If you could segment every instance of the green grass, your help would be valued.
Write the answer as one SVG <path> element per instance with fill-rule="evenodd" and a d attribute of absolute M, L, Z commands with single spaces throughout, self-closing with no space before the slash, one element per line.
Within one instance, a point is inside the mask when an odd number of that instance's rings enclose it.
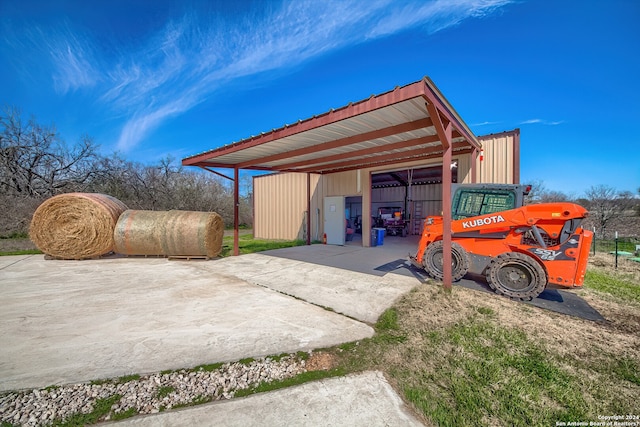
<path fill-rule="evenodd" d="M 237 390 L 234 395 L 234 397 L 244 397 L 252 394 L 266 392 L 302 384 L 308 382 L 338 376 L 342 376 L 348 373 L 344 368 L 339 367 L 330 370 L 310 371 L 299 374 L 293 377 L 277 381 L 267 382 L 262 382 L 258 385 L 250 388 Z"/>
<path fill-rule="evenodd" d="M 113 412 L 110 418 L 114 421 L 117 421 L 132 417 L 138 414 L 138 412 L 136 408 L 129 408 L 128 410 L 121 412 Z"/>
<path fill-rule="evenodd" d="M 353 372 L 375 369 L 384 371 L 408 401 L 433 424 L 444 426 L 475 426 L 496 425 L 509 426 L 554 425 L 558 422 L 594 420 L 602 413 L 634 413 L 636 402 L 633 396 L 640 392 L 640 361 L 627 355 L 598 350 L 590 353 L 558 353 L 541 344 L 529 331 L 502 323 L 495 309 L 480 305 L 466 307 L 455 322 L 444 326 L 420 322 L 420 310 L 450 312 L 446 302 L 456 300 L 456 293 L 436 295 L 428 306 L 413 300 L 411 292 L 395 307 L 384 312 L 375 326 L 376 335 L 356 343 L 344 343 L 334 350 L 340 361 L 336 369 Z M 618 393 L 620 389 L 632 390 L 626 395 Z"/>
<path fill-rule="evenodd" d="M 253 234 L 243 234 L 239 236 L 239 254 L 246 254 L 270 250 L 306 245 L 306 241 L 302 240 L 285 241 L 281 240 L 276 240 L 254 239 Z M 221 255 L 223 257 L 231 255 L 233 251 L 233 236 L 225 236 L 223 239 L 223 247 Z M 0 252 L 0 256 L 19 255 L 42 254 L 42 252 L 36 249 L 32 249 L 28 250 L 20 250 Z"/>
<path fill-rule="evenodd" d="M 394 374 L 404 383 L 402 387 L 406 397 L 438 425 L 486 425 L 491 417 L 497 415 L 501 422 L 508 425 L 553 425 L 555 421 L 584 419 L 587 415 L 587 405 L 581 394 L 573 392 L 578 388 L 579 381 L 560 367 L 559 363 L 547 354 L 521 331 L 506 329 L 480 319 L 470 319 L 438 333 L 428 335 L 428 339 L 433 344 L 422 349 L 420 356 L 425 362 L 429 359 L 441 361 L 437 370 L 426 369 L 415 372 L 400 368 Z M 450 354 L 442 354 L 441 347 L 456 349 Z M 556 402 L 557 407 L 550 407 L 544 404 L 548 401 Z"/>
<path fill-rule="evenodd" d="M 131 381 L 136 381 L 140 379 L 140 375 L 138 374 L 132 374 L 130 375 L 126 375 L 118 378 L 117 381 L 119 383 L 125 383 Z"/>
<path fill-rule="evenodd" d="M 619 274 L 609 274 L 595 269 L 591 269 L 586 272 L 584 286 L 588 288 L 611 295 L 624 301 L 632 301 L 640 304 L 640 284 L 636 283 L 631 279 Z"/>
<path fill-rule="evenodd" d="M 42 252 L 41 251 L 36 249 L 31 249 L 33 250 L 24 250 L 8 251 L 0 252 L 0 256 L 25 255 L 40 254 L 42 254 Z"/>
<path fill-rule="evenodd" d="M 56 420 L 52 423 L 52 427 L 80 427 L 91 424 L 95 424 L 102 418 L 111 412 L 111 406 L 122 398 L 118 393 L 108 398 L 102 399 L 97 399 L 94 405 L 94 408 L 92 412 L 87 414 L 77 413 L 63 421 L 64 420 Z"/>
<path fill-rule="evenodd" d="M 253 235 L 249 234 L 239 236 L 239 254 L 246 254 L 276 249 L 305 245 L 307 241 L 301 240 L 288 241 L 276 240 L 254 239 Z M 223 248 L 221 256 L 230 256 L 233 251 L 233 236 L 225 236 L 223 239 Z"/>
<path fill-rule="evenodd" d="M 640 386 L 640 362 L 627 357 L 623 357 L 610 360 L 606 370 L 612 373 L 616 376 L 621 379 Z"/>
<path fill-rule="evenodd" d="M 167 396 L 171 393 L 175 391 L 175 388 L 171 386 L 160 386 L 156 392 L 156 396 L 161 399 Z"/>
<path fill-rule="evenodd" d="M 210 372 L 215 371 L 221 368 L 224 364 L 225 363 L 219 362 L 217 363 L 200 365 L 194 368 L 194 371 L 203 371 Z"/>
<path fill-rule="evenodd" d="M 376 331 L 380 333 L 397 330 L 399 329 L 398 320 L 398 311 L 394 308 L 390 308 L 381 314 L 375 326 Z"/>
<path fill-rule="evenodd" d="M 5 239 L 25 239 L 29 238 L 29 236 L 27 232 L 14 232 L 8 235 L 4 235 L 0 236 L 0 240 Z"/>

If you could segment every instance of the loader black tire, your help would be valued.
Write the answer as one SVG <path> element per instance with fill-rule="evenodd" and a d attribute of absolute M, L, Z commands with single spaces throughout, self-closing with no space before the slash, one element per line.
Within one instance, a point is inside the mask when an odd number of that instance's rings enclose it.
<path fill-rule="evenodd" d="M 443 280 L 443 241 L 439 240 L 428 245 L 423 256 L 423 267 L 428 274 L 435 279 L 439 280 Z M 469 258 L 464 248 L 457 243 L 452 242 L 451 250 L 452 260 L 452 281 L 459 281 L 469 271 Z"/>
<path fill-rule="evenodd" d="M 538 296 L 545 289 L 547 282 L 547 276 L 545 271 L 541 265 L 533 258 L 524 254 L 516 252 L 510 252 L 501 254 L 493 259 L 488 267 L 486 274 L 486 278 L 489 285 L 496 293 L 515 299 L 527 301 Z"/>

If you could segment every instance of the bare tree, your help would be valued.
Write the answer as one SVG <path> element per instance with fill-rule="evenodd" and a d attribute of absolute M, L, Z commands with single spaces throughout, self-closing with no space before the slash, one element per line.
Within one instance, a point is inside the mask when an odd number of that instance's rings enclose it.
<path fill-rule="evenodd" d="M 176 165 L 173 159 L 168 157 L 153 165 L 146 165 L 125 161 L 116 154 L 111 157 L 101 159 L 96 178 L 91 188 L 94 191 L 113 195 L 133 209 L 166 210 L 176 209 L 213 212 L 220 214 L 227 226 L 233 225 L 233 195 L 232 186 L 222 178 L 212 174 L 193 170 L 186 170 L 180 165 Z M 252 206 L 249 197 L 240 197 L 240 223 L 252 224 Z"/>
<path fill-rule="evenodd" d="M 532 188 L 526 199 L 526 204 L 537 203 L 542 203 L 563 202 L 575 200 L 572 196 L 560 191 L 547 189 L 545 183 L 539 180 L 535 180 L 530 183 Z"/>
<path fill-rule="evenodd" d="M 615 188 L 604 185 L 591 186 L 585 193 L 587 207 L 590 212 L 590 217 L 593 222 L 600 236 L 605 236 L 607 231 L 607 226 L 612 219 L 622 215 L 628 209 L 632 206 L 633 197 L 630 192 L 618 192 Z"/>
<path fill-rule="evenodd" d="M 153 165 L 145 165 L 125 160 L 118 153 L 108 157 L 98 154 L 98 147 L 89 136 L 83 136 L 75 145 L 69 146 L 62 141 L 54 126 L 42 126 L 33 118 L 23 121 L 19 110 L 7 107 L 0 115 L 0 210 L 6 214 L 0 217 L 0 236 L 26 232 L 35 209 L 43 200 L 56 194 L 77 191 L 99 192 L 111 195 L 121 200 L 133 209 L 169 210 L 176 209 L 216 212 L 222 216 L 227 227 L 233 224 L 233 186 L 226 180 L 213 174 L 192 170 L 186 170 L 170 156 Z M 245 194 L 240 199 L 240 223 L 252 224 L 251 184 L 245 180 L 241 183 Z"/>
<path fill-rule="evenodd" d="M 94 171 L 94 164 L 98 159 L 97 148 L 92 139 L 84 135 L 79 142 L 70 148 L 59 138 L 55 127 L 39 125 L 33 117 L 26 122 L 22 120 L 19 110 L 7 107 L 0 116 L 0 190 L 5 194 L 42 198 L 49 197 L 58 193 L 82 189 L 90 180 Z"/>

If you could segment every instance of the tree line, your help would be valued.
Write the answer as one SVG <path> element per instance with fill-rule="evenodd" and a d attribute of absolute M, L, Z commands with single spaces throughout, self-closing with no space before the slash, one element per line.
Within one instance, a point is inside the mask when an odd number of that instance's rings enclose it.
<path fill-rule="evenodd" d="M 132 209 L 166 210 L 175 209 L 218 212 L 222 217 L 227 227 L 233 225 L 233 182 L 208 172 L 184 169 L 170 158 L 163 159 L 156 164 L 148 165 L 126 160 L 116 153 L 109 155 L 100 154 L 100 147 L 89 135 L 84 135 L 74 144 L 69 145 L 62 139 L 54 126 L 46 126 L 39 123 L 32 117 L 25 121 L 19 109 L 6 107 L 0 116 L 0 210 L 4 213 L 0 217 L 0 237 L 27 233 L 31 217 L 38 205 L 48 198 L 61 193 L 78 192 L 95 192 L 107 194 L 119 199 Z M 252 196 L 250 190 L 242 192 L 239 210 L 241 223 L 252 225 Z"/>
<path fill-rule="evenodd" d="M 608 185 L 597 185 L 589 187 L 584 193 L 584 197 L 579 197 L 559 191 L 547 189 L 542 181 L 534 181 L 532 185 L 532 189 L 528 202 L 533 203 L 572 202 L 585 207 L 589 212 L 589 216 L 586 221 L 586 225 L 590 228 L 594 228 L 598 238 L 610 238 L 613 233 L 612 226 L 614 222 L 619 225 L 621 220 L 640 217 L 640 188 L 637 189 L 637 196 L 629 191 L 619 191 Z M 632 229 L 631 233 L 637 232 L 637 227 L 632 226 L 624 228 Z"/>
<path fill-rule="evenodd" d="M 32 213 L 42 201 L 57 194 L 72 192 L 96 192 L 108 194 L 119 199 L 132 209 L 166 210 L 175 209 L 218 212 L 223 218 L 227 227 L 233 224 L 233 187 L 231 182 L 211 173 L 185 169 L 168 157 L 151 166 L 125 160 L 117 153 L 107 156 L 100 154 L 99 147 L 89 135 L 83 135 L 75 144 L 69 145 L 63 141 L 54 126 L 46 126 L 39 123 L 32 117 L 25 121 L 17 108 L 6 107 L 0 116 L 0 211 L 0 236 L 27 233 Z M 589 223 L 601 237 L 610 234 L 612 221 L 621 217 L 640 216 L 640 198 L 628 191 L 620 192 L 611 187 L 600 185 L 587 189 L 584 197 L 577 197 L 546 188 L 543 182 L 533 182 L 528 202 L 535 203 L 569 201 L 582 205 L 590 211 Z M 244 189 L 240 202 L 240 223 L 251 225 L 253 220 L 251 185 L 242 181 Z"/>

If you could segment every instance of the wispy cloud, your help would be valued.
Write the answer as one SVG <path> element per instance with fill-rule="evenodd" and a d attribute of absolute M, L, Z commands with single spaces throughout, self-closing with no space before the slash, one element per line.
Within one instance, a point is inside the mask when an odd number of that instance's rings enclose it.
<path fill-rule="evenodd" d="M 46 47 L 49 51 L 54 67 L 53 79 L 55 88 L 59 92 L 64 93 L 86 87 L 91 87 L 96 83 L 97 79 L 100 74 L 95 67 L 96 63 L 93 48 L 86 38 L 76 35 L 66 26 L 59 34 L 50 35 Z"/>
<path fill-rule="evenodd" d="M 68 34 L 50 43 L 50 53 L 54 66 L 53 77 L 57 90 L 64 93 L 92 86 L 101 91 L 100 100 L 115 113 L 127 118 L 123 125 L 117 145 L 119 150 L 128 151 L 136 146 L 167 120 L 184 113 L 209 97 L 224 84 L 234 79 L 276 70 L 283 72 L 308 60 L 331 51 L 387 36 L 412 28 L 421 28 L 428 34 L 456 25 L 466 19 L 484 16 L 507 4 L 511 0 L 369 0 L 365 8 L 360 0 L 340 0 L 332 1 L 297 0 L 282 2 L 268 10 L 254 11 L 251 15 L 224 20 L 215 16 L 205 16 L 194 11 L 166 24 L 159 32 L 152 34 L 135 46 L 123 46 L 119 55 L 98 55 L 99 49 L 90 43 L 90 38 L 75 34 Z"/>
<path fill-rule="evenodd" d="M 453 0 L 449 1 L 440 1 L 412 2 L 396 8 L 387 16 L 379 21 L 368 34 L 369 37 L 378 37 L 395 33 L 416 26 L 424 26 L 428 33 L 433 33 L 455 25 L 470 17 L 479 18 L 489 14 L 511 2 L 511 0 Z"/>
<path fill-rule="evenodd" d="M 54 89 L 58 94 L 63 94 L 83 88 L 94 87 L 101 75 L 98 66 L 98 58 L 93 43 L 87 35 L 77 30 L 72 30 L 70 24 L 66 22 L 61 24 L 54 28 L 44 28 L 36 24 L 20 27 L 9 20 L 0 21 L 0 32 L 5 34 L 1 44 L 7 51 L 7 58 L 25 81 L 34 80 L 39 71 L 45 68 L 50 64 L 50 75 Z"/>
<path fill-rule="evenodd" d="M 522 121 L 519 123 L 520 125 L 535 124 L 539 124 L 551 126 L 555 126 L 564 123 L 564 121 L 563 120 L 559 121 L 552 121 L 543 119 L 535 118 L 534 119 L 530 119 Z"/>
<path fill-rule="evenodd" d="M 485 122 L 474 123 L 470 125 L 473 126 L 484 126 L 498 124 L 502 122 L 494 121 L 483 121 Z"/>

